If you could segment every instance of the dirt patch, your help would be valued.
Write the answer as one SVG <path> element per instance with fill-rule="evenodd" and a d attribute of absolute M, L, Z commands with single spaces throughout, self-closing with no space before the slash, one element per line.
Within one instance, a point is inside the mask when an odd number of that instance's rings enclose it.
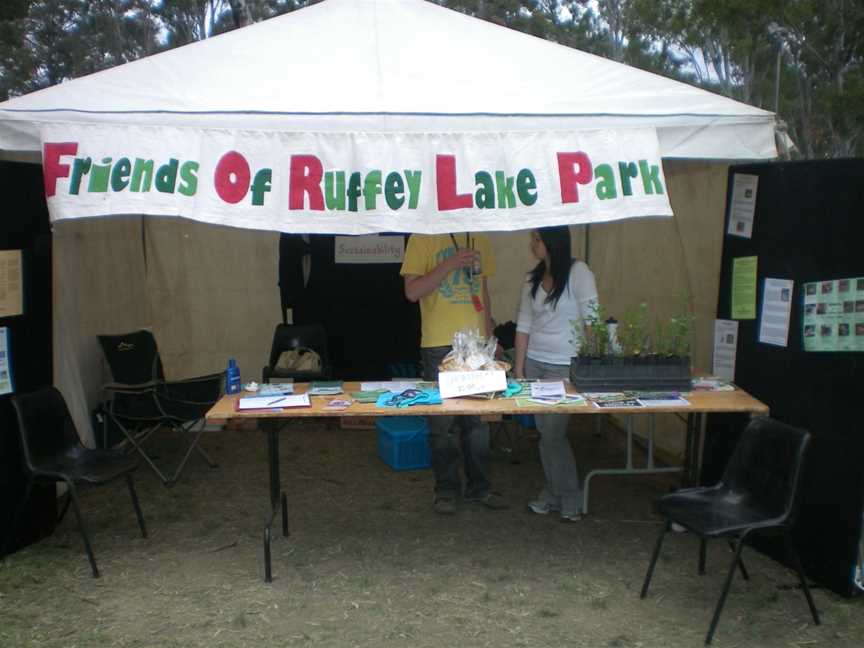
<path fill-rule="evenodd" d="M 273 584 L 263 583 L 263 526 L 268 510 L 265 436 L 256 430 L 212 433 L 203 443 L 220 465 L 214 470 L 194 456 L 180 484 L 166 490 L 145 465 L 136 475 L 150 537 L 141 539 L 123 482 L 83 492 L 82 504 L 103 578 L 92 579 L 73 517 L 68 515 L 52 537 L 7 558 L 0 568 L 0 646 L 359 646 L 694 647 L 702 644 L 730 557 L 722 544 L 709 545 L 707 576 L 697 577 L 698 542 L 678 533 L 668 538 L 647 599 L 639 600 L 639 591 L 659 525 L 650 503 L 675 484 L 675 477 L 597 477 L 591 482 L 591 514 L 579 523 L 561 524 L 555 516 L 530 515 L 524 505 L 542 486 L 535 437 L 523 434 L 515 444 L 497 434 L 493 468 L 494 486 L 512 501 L 510 511 L 490 511 L 465 502 L 451 519 L 432 513 L 430 471 L 394 472 L 377 458 L 375 430 L 340 430 L 335 421 L 291 423 L 281 435 L 282 480 L 289 497 L 290 539 L 277 534 L 273 546 Z M 736 580 L 714 641 L 715 646 L 860 646 L 864 631 L 860 600 L 845 600 L 819 588 L 813 592 L 824 623 L 814 627 L 793 573 L 753 551 L 744 551 L 751 581 Z M 601 433 L 575 418 L 571 435 L 581 469 L 623 464 L 619 436 L 611 429 Z M 154 438 L 163 461 L 172 461 L 180 449 L 165 434 Z"/>

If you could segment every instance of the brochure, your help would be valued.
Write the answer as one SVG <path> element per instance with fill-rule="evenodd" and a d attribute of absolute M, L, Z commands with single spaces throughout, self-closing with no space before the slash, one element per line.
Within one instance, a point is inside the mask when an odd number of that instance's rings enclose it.
<path fill-rule="evenodd" d="M 639 399 L 633 398 L 628 398 L 623 400 L 611 401 L 594 401 L 594 406 L 600 408 L 640 408 L 644 406 L 640 403 Z"/>
<path fill-rule="evenodd" d="M 652 394 L 646 393 L 641 395 L 637 399 L 642 406 L 647 407 L 672 407 L 689 406 L 690 402 L 677 394 Z"/>
<path fill-rule="evenodd" d="M 310 395 L 337 395 L 343 393 L 341 380 L 337 380 L 335 381 L 313 381 L 307 393 Z"/>

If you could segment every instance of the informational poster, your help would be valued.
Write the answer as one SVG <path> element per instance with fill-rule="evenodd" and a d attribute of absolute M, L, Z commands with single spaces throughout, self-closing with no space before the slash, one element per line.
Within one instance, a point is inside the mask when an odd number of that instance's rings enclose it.
<path fill-rule="evenodd" d="M 5 317 L 23 314 L 22 291 L 22 258 L 20 250 L 0 250 L 0 317 Z"/>
<path fill-rule="evenodd" d="M 805 351 L 845 351 L 860 352 L 864 351 L 864 277 L 818 281 L 804 284 L 803 338 Z"/>
<path fill-rule="evenodd" d="M 752 238 L 752 234 L 758 183 L 758 176 L 754 175 L 735 173 L 733 177 L 733 184 L 728 229 L 727 234 L 747 238 Z"/>
<path fill-rule="evenodd" d="M 5 394 L 9 394 L 14 391 L 10 355 L 9 332 L 7 327 L 0 327 L 0 395 Z"/>
<path fill-rule="evenodd" d="M 742 320 L 755 319 L 756 315 L 757 271 L 758 257 L 752 256 L 750 257 L 740 257 L 733 259 L 731 306 L 731 315 L 733 319 Z"/>
<path fill-rule="evenodd" d="M 713 363 L 712 374 L 716 377 L 731 381 L 734 380 L 738 330 L 739 325 L 737 321 L 717 319 L 715 325 Z"/>
<path fill-rule="evenodd" d="M 793 280 L 765 278 L 763 292 L 762 308 L 760 316 L 758 342 L 787 347 L 791 312 L 791 304 L 793 289 Z"/>
<path fill-rule="evenodd" d="M 405 246 L 403 236 L 387 236 L 370 235 L 366 236 L 336 236 L 334 242 L 335 264 L 366 264 L 401 263 L 403 259 Z"/>

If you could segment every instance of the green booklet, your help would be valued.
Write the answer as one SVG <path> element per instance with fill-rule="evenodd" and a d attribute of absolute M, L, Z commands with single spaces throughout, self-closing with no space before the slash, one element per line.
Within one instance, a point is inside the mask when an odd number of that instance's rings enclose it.
<path fill-rule="evenodd" d="M 342 384 L 343 384 L 341 380 L 336 380 L 332 381 L 313 381 L 310 386 L 308 393 L 310 395 L 335 395 L 343 393 Z"/>

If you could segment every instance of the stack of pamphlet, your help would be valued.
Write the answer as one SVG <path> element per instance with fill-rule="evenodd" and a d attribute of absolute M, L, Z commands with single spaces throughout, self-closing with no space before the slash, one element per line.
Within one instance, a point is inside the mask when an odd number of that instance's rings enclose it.
<path fill-rule="evenodd" d="M 337 395 L 343 393 L 342 384 L 342 380 L 335 380 L 333 381 L 313 381 L 307 393 L 311 396 L 316 395 Z"/>

